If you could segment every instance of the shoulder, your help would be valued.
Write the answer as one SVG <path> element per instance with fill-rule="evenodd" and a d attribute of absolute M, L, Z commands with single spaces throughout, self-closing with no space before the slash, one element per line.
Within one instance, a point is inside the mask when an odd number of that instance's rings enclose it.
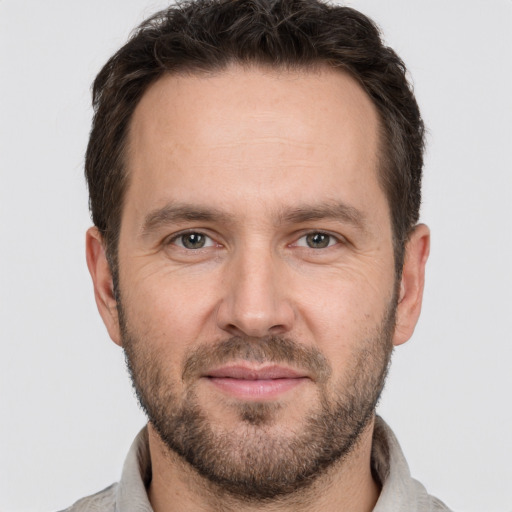
<path fill-rule="evenodd" d="M 61 512 L 114 512 L 115 510 L 117 483 L 116 483 L 97 493 L 79 500 L 71 506 L 63 511 Z"/>
<path fill-rule="evenodd" d="M 410 484 L 414 491 L 410 493 L 407 499 L 409 510 L 413 510 L 417 512 L 452 512 L 452 510 L 442 501 L 436 497 L 429 494 L 424 486 L 415 479 L 411 478 Z M 406 510 L 405 506 L 403 510 Z"/>
<path fill-rule="evenodd" d="M 381 494 L 373 512 L 451 512 L 449 508 L 439 499 L 429 494 L 424 486 L 418 481 L 412 477 L 404 455 L 396 438 L 388 425 L 377 415 L 374 428 L 372 451 L 372 470 L 382 484 Z"/>
<path fill-rule="evenodd" d="M 431 496 L 430 495 L 431 504 L 431 508 L 427 510 L 431 510 L 433 512 L 452 512 L 442 501 L 435 497 Z"/>

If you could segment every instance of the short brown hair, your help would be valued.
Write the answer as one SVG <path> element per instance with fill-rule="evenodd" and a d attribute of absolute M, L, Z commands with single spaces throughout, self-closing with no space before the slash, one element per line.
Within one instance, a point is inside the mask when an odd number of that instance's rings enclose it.
<path fill-rule="evenodd" d="M 106 64 L 95 79 L 93 87 L 93 105 L 95 113 L 86 155 L 85 170 L 89 191 L 92 219 L 104 238 L 107 254 L 115 279 L 117 275 L 117 249 L 123 203 L 128 178 L 125 173 L 123 160 L 129 123 L 135 108 L 149 85 L 166 73 L 222 70 L 230 64 L 262 64 L 280 68 L 308 68 L 322 63 L 346 71 L 358 80 L 377 108 L 381 125 L 381 163 L 379 178 L 389 203 L 393 230 L 397 276 L 401 273 L 405 243 L 419 216 L 424 142 L 424 127 L 416 101 L 406 75 L 405 65 L 393 50 L 383 44 L 378 28 L 369 18 L 351 8 L 327 4 L 317 0 L 193 0 L 180 3 L 158 13 L 142 23 L 127 42 Z"/>

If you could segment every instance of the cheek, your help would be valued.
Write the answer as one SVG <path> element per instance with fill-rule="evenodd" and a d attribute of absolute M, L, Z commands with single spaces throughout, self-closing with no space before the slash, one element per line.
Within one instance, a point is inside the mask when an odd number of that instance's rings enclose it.
<path fill-rule="evenodd" d="M 370 338 L 380 324 L 388 309 L 393 293 L 393 279 L 385 274 L 379 275 L 359 272 L 352 269 L 321 279 L 313 279 L 303 282 L 303 292 L 297 302 L 300 316 L 305 325 L 306 331 L 334 366 L 343 367 L 350 356 L 360 345 L 363 340 Z"/>
<path fill-rule="evenodd" d="M 297 300 L 305 317 L 309 317 L 312 322 L 316 318 L 322 329 L 328 330 L 335 326 L 344 330 L 353 328 L 381 318 L 393 294 L 393 280 L 391 272 L 380 272 L 366 269 L 344 268 L 333 272 L 312 274 L 308 276 L 301 276 L 300 285 L 295 287 Z"/>
<path fill-rule="evenodd" d="M 123 289 L 129 290 L 125 301 L 126 313 L 130 326 L 145 337 L 151 337 L 153 343 L 178 345 L 181 350 L 185 350 L 199 337 L 214 309 L 216 300 L 212 291 L 216 288 L 204 286 L 207 281 L 203 278 L 180 276 L 173 273 L 159 272 L 155 271 L 150 273 L 146 272 L 126 281 L 126 285 Z"/>

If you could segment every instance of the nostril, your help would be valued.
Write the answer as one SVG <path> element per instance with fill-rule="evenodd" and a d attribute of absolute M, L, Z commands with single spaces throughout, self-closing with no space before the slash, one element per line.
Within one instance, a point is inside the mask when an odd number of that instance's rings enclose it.
<path fill-rule="evenodd" d="M 280 335 L 284 333 L 288 330 L 286 326 L 282 324 L 272 326 L 269 330 L 269 334 L 276 335 Z"/>

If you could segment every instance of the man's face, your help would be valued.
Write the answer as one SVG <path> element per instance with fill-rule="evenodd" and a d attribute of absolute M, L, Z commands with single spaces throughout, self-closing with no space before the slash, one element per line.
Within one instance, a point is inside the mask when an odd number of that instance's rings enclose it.
<path fill-rule="evenodd" d="M 378 181 L 378 121 L 374 106 L 355 80 L 340 71 L 286 72 L 234 67 L 218 74 L 165 76 L 153 85 L 144 95 L 133 116 L 126 159 L 129 184 L 125 198 L 119 244 L 119 301 L 121 337 L 138 394 L 156 431 L 170 450 L 176 451 L 204 475 L 234 492 L 261 498 L 286 493 L 312 480 L 312 476 L 347 454 L 371 422 L 375 404 L 382 386 L 392 345 L 396 302 L 392 236 L 388 203 Z"/>

